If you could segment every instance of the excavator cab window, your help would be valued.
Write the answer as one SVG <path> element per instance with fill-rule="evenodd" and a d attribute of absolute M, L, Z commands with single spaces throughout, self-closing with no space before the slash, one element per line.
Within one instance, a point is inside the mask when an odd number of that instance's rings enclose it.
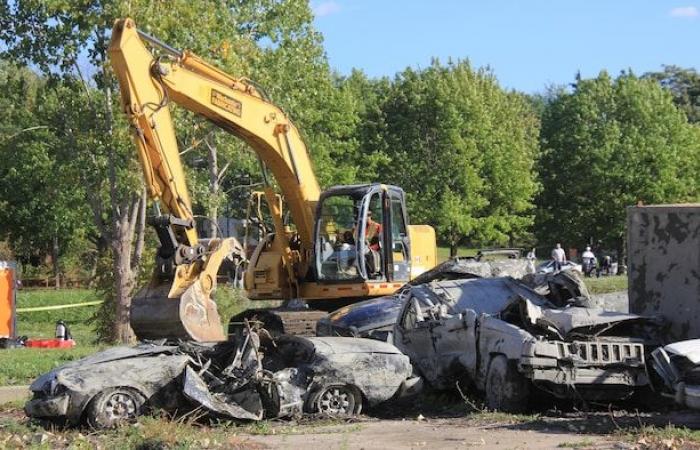
<path fill-rule="evenodd" d="M 407 229 L 406 217 L 403 197 L 399 192 L 389 191 L 390 227 L 391 251 L 391 262 L 390 269 L 392 273 L 392 280 L 397 281 L 408 281 L 410 274 L 410 244 Z"/>
<path fill-rule="evenodd" d="M 359 210 L 356 199 L 351 195 L 334 195 L 324 199 L 319 211 L 316 245 L 317 261 L 317 270 L 319 279 L 333 281 L 351 280 L 360 278 L 360 266 L 357 258 L 356 231 L 356 220 Z"/>
<path fill-rule="evenodd" d="M 319 281 L 338 282 L 357 280 L 380 281 L 392 280 L 401 281 L 408 281 L 410 273 L 410 245 L 408 237 L 403 191 L 393 186 L 373 185 L 339 188 L 337 193 L 324 193 L 317 211 L 316 248 L 316 271 Z"/>
<path fill-rule="evenodd" d="M 383 192 L 375 192 L 369 196 L 365 213 L 364 227 L 359 227 L 364 236 L 364 240 L 363 259 L 365 272 L 369 280 L 378 280 L 385 279 L 385 266 L 386 256 L 385 234 L 386 226 L 384 210 L 385 205 Z"/>

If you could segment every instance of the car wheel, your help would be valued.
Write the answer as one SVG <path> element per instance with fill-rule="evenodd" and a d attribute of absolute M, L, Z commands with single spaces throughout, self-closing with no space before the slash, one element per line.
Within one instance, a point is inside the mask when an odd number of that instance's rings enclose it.
<path fill-rule="evenodd" d="M 86 410 L 86 418 L 88 425 L 94 428 L 113 428 L 123 423 L 127 423 L 133 421 L 142 413 L 145 402 L 144 397 L 135 390 L 127 388 L 118 388 L 105 391 L 98 394 L 91 400 Z"/>
<path fill-rule="evenodd" d="M 356 415 L 361 412 L 362 404 L 362 396 L 358 389 L 350 385 L 333 385 L 324 388 L 316 393 L 312 398 L 310 405 L 311 412 L 332 416 Z"/>
<path fill-rule="evenodd" d="M 523 412 L 527 409 L 530 387 L 529 381 L 519 372 L 513 363 L 508 361 L 506 357 L 502 355 L 496 355 L 491 360 L 487 374 L 486 385 L 486 402 L 488 409 L 514 413 Z"/>

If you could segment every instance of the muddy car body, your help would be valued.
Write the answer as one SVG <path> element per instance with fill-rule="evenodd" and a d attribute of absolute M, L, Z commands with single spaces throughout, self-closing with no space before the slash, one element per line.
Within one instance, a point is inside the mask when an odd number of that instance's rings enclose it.
<path fill-rule="evenodd" d="M 417 379 L 411 379 L 412 369 L 408 358 L 391 345 L 380 341 L 345 338 L 310 338 L 287 336 L 261 342 L 256 332 L 239 337 L 236 343 L 160 345 L 144 344 L 134 347 L 116 347 L 65 365 L 39 377 L 31 386 L 33 397 L 25 406 L 25 412 L 31 417 L 75 424 L 85 421 L 95 427 L 110 427 L 124 420 L 131 420 L 149 408 L 160 408 L 169 411 L 182 411 L 199 407 L 213 415 L 232 419 L 257 420 L 266 417 L 285 417 L 305 412 L 348 415 L 359 413 L 363 405 L 373 406 L 415 386 Z"/>
<path fill-rule="evenodd" d="M 489 408 L 518 412 L 526 408 L 531 392 L 540 389 L 561 398 L 577 398 L 601 400 L 616 400 L 628 396 L 637 388 L 648 384 L 645 368 L 645 337 L 651 324 L 644 318 L 634 315 L 578 306 L 555 306 L 544 297 L 520 281 L 505 277 L 501 278 L 439 281 L 412 287 L 401 294 L 403 306 L 394 329 L 394 344 L 411 358 L 414 368 L 435 388 L 452 388 L 457 380 L 467 380 L 478 390 L 484 392 Z"/>

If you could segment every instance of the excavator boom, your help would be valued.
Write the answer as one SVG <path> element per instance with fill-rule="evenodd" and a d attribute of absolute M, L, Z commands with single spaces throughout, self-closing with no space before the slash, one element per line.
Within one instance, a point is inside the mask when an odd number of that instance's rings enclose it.
<path fill-rule="evenodd" d="M 115 22 L 109 49 L 109 56 L 120 86 L 122 105 L 131 126 L 149 196 L 165 207 L 169 214 L 152 219 L 161 243 L 159 250 L 156 272 L 151 283 L 134 297 L 131 312 L 131 324 L 138 338 L 189 338 L 202 341 L 224 339 L 223 330 L 216 306 L 210 296 L 216 285 L 216 274 L 223 258 L 232 252 L 243 255 L 244 251 L 235 239 L 217 239 L 204 246 L 199 243 L 169 106 L 171 101 L 205 117 L 218 126 L 248 142 L 272 173 L 285 194 L 285 201 L 295 223 L 300 240 L 299 254 L 309 255 L 313 247 L 313 213 L 320 191 L 304 144 L 297 130 L 281 109 L 270 102 L 249 81 L 233 78 L 190 53 L 177 50 L 138 30 L 130 18 Z M 296 279 L 293 270 L 305 271 L 306 258 L 294 257 L 284 234 L 279 232 L 277 244 L 282 251 L 290 280 Z M 160 49 L 164 56 L 156 59 L 143 41 Z"/>

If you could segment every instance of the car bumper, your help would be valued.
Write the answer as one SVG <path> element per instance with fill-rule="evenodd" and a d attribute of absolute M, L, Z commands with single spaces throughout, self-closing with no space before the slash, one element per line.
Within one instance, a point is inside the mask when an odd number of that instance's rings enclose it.
<path fill-rule="evenodd" d="M 69 410 L 70 398 L 68 394 L 66 394 L 48 398 L 36 398 L 28 401 L 25 405 L 24 409 L 27 416 L 34 418 L 50 418 L 67 417 Z"/>
<path fill-rule="evenodd" d="M 687 385 L 683 382 L 680 382 L 675 385 L 675 397 L 674 399 L 677 404 L 696 410 L 700 409 L 700 386 L 696 385 Z"/>

